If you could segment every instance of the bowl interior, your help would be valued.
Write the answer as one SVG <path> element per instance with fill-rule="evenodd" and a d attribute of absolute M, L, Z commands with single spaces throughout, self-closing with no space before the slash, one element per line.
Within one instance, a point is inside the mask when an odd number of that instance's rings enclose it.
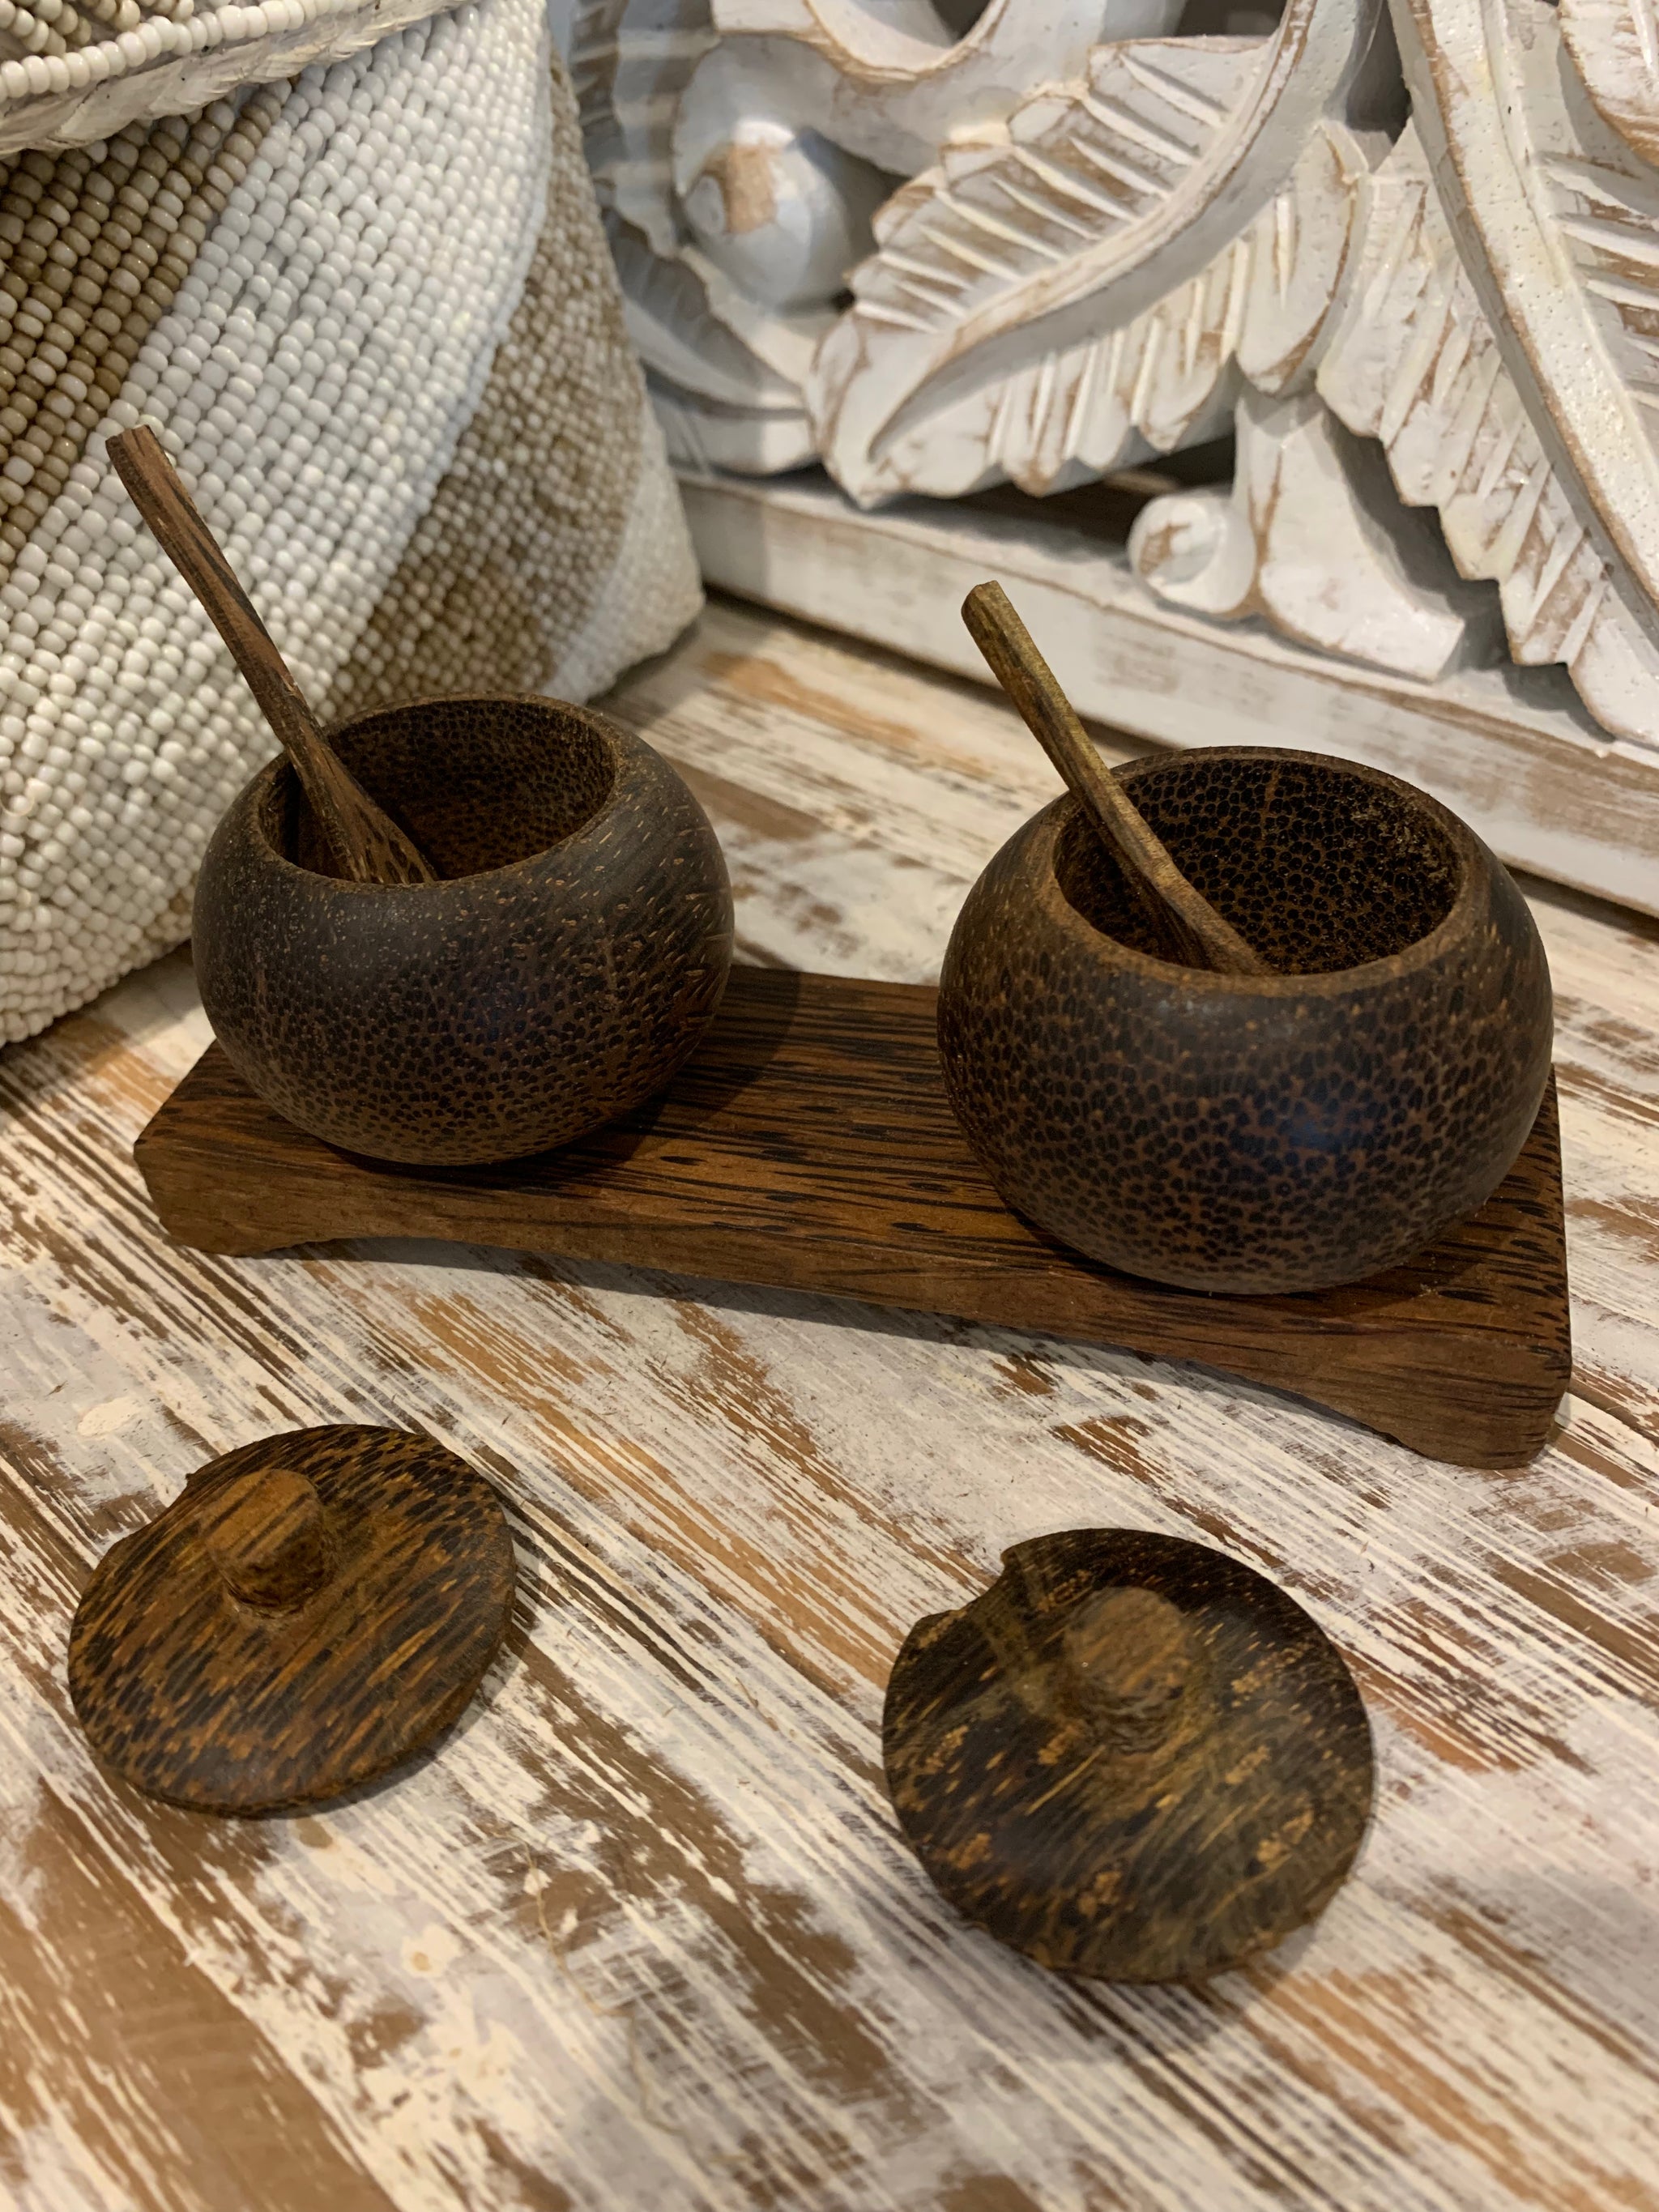
<path fill-rule="evenodd" d="M 404 826 L 442 877 L 458 878 L 507 866 L 544 851 L 574 833 L 598 812 L 611 793 L 619 763 L 602 726 L 573 708 L 551 701 L 486 697 L 439 700 L 386 708 L 356 718 L 330 734 L 332 744 L 360 783 Z M 301 867 L 336 878 L 343 873 L 316 824 L 291 769 L 274 777 L 261 823 L 275 849 Z"/>
<path fill-rule="evenodd" d="M 1340 766 L 1287 757 L 1223 757 L 1196 752 L 1164 761 L 1136 775 L 1129 785 L 1135 804 L 1191 882 L 1274 969 L 1285 973 L 1334 972 L 1404 951 L 1434 930 L 1451 909 L 1462 873 L 1458 848 L 1433 815 L 1407 795 Z M 1072 907 L 1100 932 L 1157 957 L 1161 949 L 1129 899 L 1120 869 L 1090 825 L 1074 811 L 1055 842 L 1054 868 L 1060 888 Z"/>

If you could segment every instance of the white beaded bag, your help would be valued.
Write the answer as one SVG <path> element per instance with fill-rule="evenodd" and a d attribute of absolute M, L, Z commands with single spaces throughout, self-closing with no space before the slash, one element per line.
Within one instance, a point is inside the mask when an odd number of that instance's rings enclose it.
<path fill-rule="evenodd" d="M 594 209 L 568 81 L 550 45 L 544 0 L 489 0 L 436 14 L 405 1 L 269 0 L 252 9 L 173 0 L 0 0 L 0 47 L 29 51 L 0 64 L 0 1042 L 27 1036 L 188 933 L 191 887 L 209 834 L 234 792 L 275 748 L 222 643 L 135 514 L 106 459 L 106 434 L 144 420 L 155 427 L 314 704 L 330 719 L 387 699 L 471 688 L 589 697 L 630 661 L 667 645 L 700 604 L 695 562 Z"/>

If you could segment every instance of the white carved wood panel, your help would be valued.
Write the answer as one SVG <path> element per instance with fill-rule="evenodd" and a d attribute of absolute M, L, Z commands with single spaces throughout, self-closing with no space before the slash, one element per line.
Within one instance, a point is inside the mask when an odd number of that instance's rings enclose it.
<path fill-rule="evenodd" d="M 1645 0 L 1285 0 L 1277 21 L 1139 0 L 993 0 L 976 14 L 922 0 L 580 0 L 575 19 L 592 155 L 642 351 L 682 469 L 766 476 L 817 459 L 857 506 L 874 510 L 908 495 L 957 499 L 1006 481 L 1043 497 L 1239 429 L 1234 478 L 1148 512 L 1133 555 L 1140 592 L 1199 619 L 1243 659 L 1261 625 L 1330 660 L 1334 681 L 1362 689 L 1376 672 L 1439 685 L 1474 667 L 1560 668 L 1581 702 L 1552 709 L 1554 730 L 1592 726 L 1659 765 L 1659 18 Z M 1524 703 L 1509 736 L 1527 750 Z"/>

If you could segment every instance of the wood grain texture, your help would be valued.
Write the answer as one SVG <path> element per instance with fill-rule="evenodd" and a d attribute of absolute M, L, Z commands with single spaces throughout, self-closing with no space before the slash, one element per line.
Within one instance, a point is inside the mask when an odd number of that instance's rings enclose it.
<path fill-rule="evenodd" d="M 520 2212 L 805 2207 L 808 2212 L 1581 2212 L 1650 2203 L 1659 2168 L 1659 1337 L 1650 1150 L 1659 1116 L 1659 935 L 1647 924 L 1532 887 L 1554 975 L 1577 1376 L 1553 1441 L 1528 1468 L 1484 1476 L 1424 1460 L 1278 1395 L 1133 1355 L 797 1294 L 728 1291 L 606 1263 L 550 1263 L 420 1243 L 236 1261 L 177 1251 L 159 1231 L 130 1155 L 137 1134 L 210 1042 L 185 961 L 173 958 L 0 1061 L 0 2185 L 25 2210 Z M 966 1929 L 935 1895 L 896 1826 L 878 1771 L 882 1692 L 910 1625 L 974 1597 L 1014 1542 L 1089 1524 L 1143 1527 L 1213 1545 L 1277 1579 L 1343 1648 L 1368 1704 L 1376 1746 L 1378 1809 L 1354 1874 L 1306 1936 L 1200 1994 L 1069 1984 Z M 522 1563 L 514 1624 L 479 1711 L 395 1789 L 301 1818 L 228 1824 L 155 1806 L 103 1779 L 67 1705 L 63 1656 L 76 1596 L 109 1544 L 151 1519 L 203 1460 L 279 1429 L 338 1420 L 420 1425 L 496 1483 Z M 724 606 L 608 703 L 689 775 L 721 834 L 748 958 L 919 983 L 934 976 L 957 907 L 993 850 L 1060 786 L 998 696 Z"/>
<path fill-rule="evenodd" d="M 149 426 L 142 424 L 107 440 L 109 459 L 142 516 L 220 633 L 275 737 L 287 753 L 343 875 L 361 883 L 404 884 L 434 883 L 437 873 L 406 832 L 355 779 L 325 739 L 301 690 L 216 541 Z"/>
<path fill-rule="evenodd" d="M 566 1143 L 653 1095 L 694 1048 L 718 1003 L 732 956 L 732 898 L 720 845 L 694 794 L 656 751 L 594 711 L 536 696 L 455 694 L 369 710 L 337 726 L 332 740 L 347 765 L 392 795 L 441 869 L 441 880 L 422 885 L 363 884 L 330 872 L 287 763 L 275 761 L 237 792 L 209 842 L 192 904 L 194 966 L 216 1036 L 252 1088 L 292 1122 L 332 1143 L 381 1160 L 450 1164 L 509 1158 Z"/>
<path fill-rule="evenodd" d="M 1552 1013 L 1548 967 L 1535 925 L 1513 879 L 1458 818 L 1401 781 L 1328 757 L 1277 748 L 1205 748 L 1115 774 L 1206 896 L 1263 953 L 1273 973 L 1208 975 L 1158 957 L 1112 861 L 1071 802 L 1042 809 L 997 855 L 964 901 L 941 967 L 938 1036 L 945 1088 L 974 1151 L 1005 1200 L 1048 1233 L 1102 1263 L 1194 1291 L 1233 1294 L 1302 1293 L 1364 1279 L 1405 1264 L 1490 1197 L 1522 1150 L 1549 1082 Z"/>
<path fill-rule="evenodd" d="M 741 1283 L 834 1293 L 1195 1358 L 1301 1393 L 1435 1455 L 1480 1466 L 1521 1463 L 1541 1446 L 1571 1373 L 1557 1126 L 1553 1094 L 1510 1174 L 1486 1205 L 1402 1267 L 1328 1292 L 1273 1297 L 1213 1297 L 1118 1273 L 1071 1253 L 1007 1210 L 970 1150 L 946 1097 L 934 1041 L 936 993 L 921 987 L 737 969 L 708 1039 L 666 1093 L 562 1152 L 464 1173 L 390 1169 L 335 1152 L 270 1112 L 212 1046 L 141 1135 L 135 1154 L 162 1224 L 183 1243 L 243 1255 L 346 1237 L 424 1237 L 511 1245 L 574 1258 L 644 1264 Z"/>
<path fill-rule="evenodd" d="M 1079 718 L 1000 584 L 988 583 L 975 586 L 963 601 L 963 620 L 992 672 L 1092 823 L 1121 869 L 1133 902 L 1171 958 L 1223 974 L 1267 973 L 1267 964 L 1183 876 L 1164 846 L 1115 781 L 1102 767 Z"/>
<path fill-rule="evenodd" d="M 1202 1982 L 1272 1949 L 1325 1909 L 1358 1854 L 1372 1799 L 1374 1758 L 1362 1700 L 1340 1653 L 1309 1614 L 1269 1580 L 1211 1547 L 1134 1529 L 1063 1530 L 1011 1548 L 996 1583 L 968 1607 L 918 1622 L 896 1659 L 884 1711 L 884 1763 L 896 1814 L 931 1877 L 970 1922 L 1052 1969 L 1127 1983 Z"/>
<path fill-rule="evenodd" d="M 220 1814 L 258 1814 L 320 1803 L 378 1778 L 435 1740 L 465 1709 L 506 1634 L 515 1583 L 512 1542 L 500 1504 L 473 1469 L 428 1438 L 385 1427 L 337 1425 L 265 1438 L 198 1468 L 166 1512 L 105 1554 L 77 1609 L 69 1643 L 68 1681 L 76 1713 L 100 1759 L 126 1782 L 170 1803 Z"/>

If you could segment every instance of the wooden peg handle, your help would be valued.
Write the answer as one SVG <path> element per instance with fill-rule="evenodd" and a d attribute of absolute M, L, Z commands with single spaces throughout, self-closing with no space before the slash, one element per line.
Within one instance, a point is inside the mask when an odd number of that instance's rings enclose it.
<path fill-rule="evenodd" d="M 232 1594 L 251 1606 L 273 1613 L 293 1612 L 321 1588 L 330 1575 L 329 1552 L 321 1500 L 311 1481 L 292 1469 L 273 1466 L 236 1484 L 204 1516 L 200 1531 L 202 1542 Z"/>
<path fill-rule="evenodd" d="M 1000 585 L 992 580 L 973 587 L 963 604 L 963 618 L 995 677 L 1120 864 L 1131 896 L 1177 962 L 1219 973 L 1265 975 L 1273 971 L 1188 880 L 1115 777 L 1105 769 L 1058 682 Z"/>
<path fill-rule="evenodd" d="M 1179 1609 L 1149 1589 L 1130 1586 L 1100 1590 L 1081 1603 L 1062 1632 L 1060 1667 L 1061 1692 L 1068 1704 L 1091 1723 L 1110 1748 L 1123 1754 L 1151 1750 L 1171 1738 L 1185 1709 L 1195 1657 L 1190 1630 Z"/>
<path fill-rule="evenodd" d="M 321 735 L 308 703 L 152 430 L 143 425 L 108 439 L 111 462 L 148 525 L 219 631 L 272 730 L 292 763 L 313 812 L 346 875 L 358 881 L 399 885 L 437 881 L 436 872 L 401 828 L 362 790 Z"/>

